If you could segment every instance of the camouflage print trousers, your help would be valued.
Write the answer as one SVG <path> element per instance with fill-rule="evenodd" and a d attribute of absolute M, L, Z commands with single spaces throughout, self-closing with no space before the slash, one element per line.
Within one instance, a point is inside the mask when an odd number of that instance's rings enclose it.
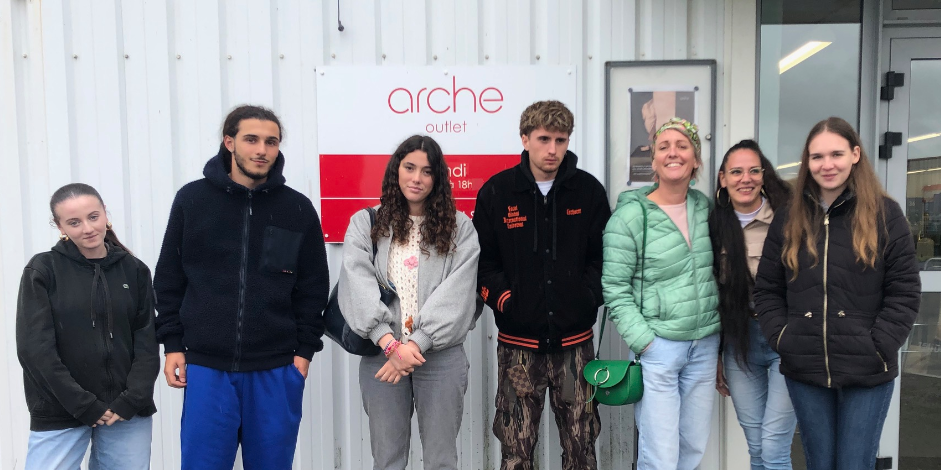
<path fill-rule="evenodd" d="M 600 428 L 596 402 L 587 403 L 592 391 L 581 372 L 594 355 L 593 342 L 589 340 L 563 352 L 544 354 L 509 348 L 501 344 L 497 348 L 499 382 L 496 398 L 496 412 L 492 430 L 501 443 L 501 470 L 533 470 L 533 454 L 538 438 L 538 429 L 545 402 L 546 389 L 549 388 L 550 402 L 559 429 L 562 451 L 562 470 L 593 470 L 597 468 L 595 444 Z"/>

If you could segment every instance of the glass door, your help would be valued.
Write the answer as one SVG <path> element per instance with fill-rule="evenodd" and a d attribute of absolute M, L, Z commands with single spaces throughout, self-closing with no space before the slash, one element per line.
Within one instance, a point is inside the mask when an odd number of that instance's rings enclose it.
<path fill-rule="evenodd" d="M 941 91 L 941 38 L 895 38 L 889 40 L 889 70 L 904 74 L 904 85 L 895 89 L 895 99 L 884 103 L 888 109 L 887 131 L 902 133 L 902 145 L 892 148 L 892 158 L 885 162 L 887 191 L 904 207 L 915 241 L 917 255 L 922 271 L 922 303 L 913 329 L 900 354 L 900 375 L 880 446 L 879 457 L 893 457 L 893 469 L 941 469 L 941 446 L 937 445 L 941 432 L 941 290 Z"/>

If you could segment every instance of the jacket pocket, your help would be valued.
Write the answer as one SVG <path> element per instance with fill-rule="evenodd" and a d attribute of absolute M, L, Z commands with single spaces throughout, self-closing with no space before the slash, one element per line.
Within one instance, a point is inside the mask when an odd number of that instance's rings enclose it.
<path fill-rule="evenodd" d="M 270 272 L 293 274 L 297 269 L 299 253 L 304 234 L 273 226 L 265 227 L 261 263 L 262 270 Z"/>
<path fill-rule="evenodd" d="M 786 324 L 779 333 L 776 341 L 775 350 L 779 352 L 780 350 L 781 341 L 785 331 L 786 330 L 788 325 Z"/>

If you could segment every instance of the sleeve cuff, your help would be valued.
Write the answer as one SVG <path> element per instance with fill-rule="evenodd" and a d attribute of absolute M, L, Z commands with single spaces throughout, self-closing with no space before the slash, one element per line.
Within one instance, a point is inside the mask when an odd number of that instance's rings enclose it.
<path fill-rule="evenodd" d="M 88 409 L 76 417 L 81 422 L 89 427 L 95 425 L 108 409 L 104 403 L 96 400 Z"/>
<path fill-rule="evenodd" d="M 631 346 L 632 351 L 636 354 L 641 354 L 644 348 L 648 346 L 651 342 L 652 343 L 656 336 L 653 332 L 641 335 L 639 339 Z"/>
<path fill-rule="evenodd" d="M 311 361 L 315 353 L 323 349 L 323 344 L 321 341 L 319 345 L 311 344 L 300 344 L 296 351 L 295 350 L 295 355 Z"/>
<path fill-rule="evenodd" d="M 164 339 L 164 354 L 171 353 L 181 352 L 185 352 L 182 335 L 178 336 L 169 336 Z"/>
<path fill-rule="evenodd" d="M 123 419 L 127 420 L 136 415 L 139 410 L 139 408 L 129 403 L 125 396 L 121 395 L 112 402 L 110 406 L 111 411 L 118 414 Z"/>
<path fill-rule="evenodd" d="M 369 338 L 373 343 L 383 347 L 382 345 L 379 345 L 379 340 L 387 334 L 394 334 L 392 329 L 390 325 L 386 324 L 381 324 L 369 332 Z"/>
<path fill-rule="evenodd" d="M 422 354 L 426 353 L 433 346 L 433 342 L 432 338 L 421 330 L 415 330 L 409 338 L 411 342 L 412 340 L 419 347 Z"/>

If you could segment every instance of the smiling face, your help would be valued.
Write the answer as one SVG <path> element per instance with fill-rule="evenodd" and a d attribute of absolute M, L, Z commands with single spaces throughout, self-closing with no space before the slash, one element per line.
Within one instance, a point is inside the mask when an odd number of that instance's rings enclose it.
<path fill-rule="evenodd" d="M 652 166 L 661 184 L 669 185 L 676 184 L 688 185 L 693 173 L 701 165 L 696 157 L 696 153 L 692 143 L 684 134 L 674 129 L 666 129 L 659 134 L 654 145 L 654 152 Z"/>
<path fill-rule="evenodd" d="M 280 130 L 276 122 L 252 118 L 240 120 L 236 137 L 224 136 L 224 143 L 226 147 L 232 154 L 233 164 L 230 176 L 232 180 L 247 187 L 252 188 L 264 183 L 278 156 L 280 143 Z"/>
<path fill-rule="evenodd" d="M 821 190 L 820 196 L 826 204 L 831 204 L 845 189 L 853 167 L 860 160 L 860 146 L 851 148 L 848 140 L 840 135 L 825 130 L 811 140 L 808 146 L 808 171 Z"/>
<path fill-rule="evenodd" d="M 104 258 L 107 254 L 107 250 L 104 244 L 104 238 L 107 231 L 107 219 L 105 208 L 97 197 L 89 195 L 81 195 L 64 200 L 56 205 L 54 209 L 57 226 L 62 234 L 67 235 L 78 248 L 82 255 L 90 259 Z"/>
<path fill-rule="evenodd" d="M 752 213 L 761 206 L 761 197 L 760 193 L 763 183 L 763 171 L 760 158 L 756 152 L 750 149 L 740 149 L 729 154 L 724 166 L 719 173 L 720 186 L 728 190 L 729 197 L 735 211 L 742 213 Z"/>
<path fill-rule="evenodd" d="M 433 188 L 434 180 L 432 174 L 432 170 L 426 151 L 416 150 L 409 153 L 404 157 L 399 165 L 398 176 L 398 182 L 400 189 L 408 202 L 410 215 L 419 216 L 424 214 L 424 205 Z"/>

